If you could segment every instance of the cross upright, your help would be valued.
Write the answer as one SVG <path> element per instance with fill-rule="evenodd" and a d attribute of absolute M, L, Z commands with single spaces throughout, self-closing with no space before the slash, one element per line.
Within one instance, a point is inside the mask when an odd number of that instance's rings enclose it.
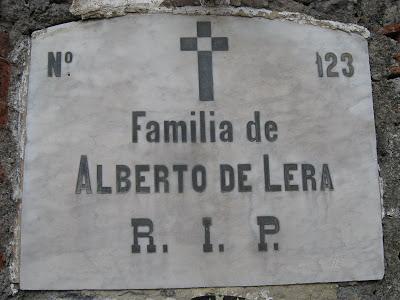
<path fill-rule="evenodd" d="M 186 37 L 180 38 L 180 47 L 181 51 L 197 51 L 198 61 L 199 101 L 214 101 L 213 82 L 212 55 L 212 51 L 228 51 L 228 37 L 211 37 L 211 22 L 205 21 L 197 21 L 197 37 Z"/>

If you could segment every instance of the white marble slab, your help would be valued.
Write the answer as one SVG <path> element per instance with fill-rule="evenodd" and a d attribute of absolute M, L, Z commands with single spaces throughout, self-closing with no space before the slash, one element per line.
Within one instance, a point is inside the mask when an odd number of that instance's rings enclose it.
<path fill-rule="evenodd" d="M 114 19 L 64 24 L 35 35 L 32 42 L 22 216 L 21 285 L 22 289 L 88 289 L 169 288 L 215 286 L 239 286 L 381 279 L 384 272 L 380 201 L 367 40 L 359 35 L 286 21 L 222 16 L 192 16 L 161 14 L 141 15 L 137 14 Z M 209 21 L 212 36 L 226 38 L 215 41 L 212 57 L 212 80 L 207 71 L 207 53 L 181 50 L 181 38 L 193 37 L 204 50 L 210 49 L 211 37 L 197 37 L 196 23 Z M 153 235 L 156 253 L 147 253 L 148 239 L 138 238 L 142 253 L 132 253 L 134 238 L 132 219 L 149 218 L 154 226 Z M 206 113 L 208 133 L 211 119 L 216 122 L 216 141 L 199 142 L 200 131 L 196 143 L 191 141 L 190 120 L 199 120 L 201 110 Z M 185 121 L 188 133 L 187 142 L 165 142 L 163 126 L 167 120 Z M 116 192 L 116 164 L 130 167 L 132 187 L 125 193 Z M 235 171 L 235 189 L 221 193 L 220 164 L 231 164 Z M 168 169 L 169 193 L 155 192 L 154 165 L 163 165 Z M 250 142 L 247 138 L 246 124 L 253 119 L 255 110 L 260 112 L 262 141 Z M 279 220 L 279 227 L 262 225 L 262 229 L 275 229 L 276 233 L 264 235 L 268 251 L 259 251 L 260 233 L 257 217 Z M 309 163 L 315 168 L 316 189 L 303 190 L 302 168 Z M 92 194 L 88 194 L 83 180 L 77 185 L 80 161 L 87 155 Z M 206 188 L 192 188 L 192 168 L 200 164 L 206 169 Z M 160 124 L 160 143 L 146 142 L 146 123 L 153 120 Z M 238 164 L 250 164 L 244 187 L 251 186 L 251 191 L 238 191 Z M 327 77 L 325 55 L 330 52 L 336 55 L 338 77 Z M 213 252 L 204 252 L 205 231 L 202 222 L 205 217 L 213 219 L 210 229 Z M 271 184 L 281 185 L 282 191 L 265 191 L 265 154 L 269 157 Z M 219 127 L 222 120 L 231 121 L 233 142 L 221 141 Z M 298 191 L 284 190 L 284 164 L 294 163 L 290 183 L 299 187 Z M 266 120 L 277 124 L 277 140 L 266 141 L 263 127 Z M 150 188 L 137 192 L 136 175 L 139 165 L 149 165 L 149 171 L 139 174 L 145 178 L 139 185 Z M 133 142 L 133 112 L 145 111 L 147 116 L 138 118 L 138 142 Z M 103 187 L 111 187 L 112 194 L 98 194 L 97 165 L 101 165 Z M 181 194 L 174 165 L 186 165 Z M 49 56 L 57 62 L 57 51 L 61 52 L 61 68 L 57 78 L 57 67 L 48 68 Z M 352 54 L 354 74 L 350 77 L 349 56 L 345 53 Z M 318 74 L 317 53 L 321 56 L 322 78 Z M 203 88 L 203 100 L 209 100 L 212 91 L 214 101 L 199 101 L 199 91 Z M 321 175 L 325 166 L 325 189 L 321 191 Z M 193 47 L 193 40 L 186 40 L 183 50 Z M 198 73 L 198 55 L 203 62 Z M 163 245 L 168 245 L 168 253 L 163 253 Z M 145 232 L 148 227 L 140 227 L 138 232 Z M 204 81 L 199 89 L 199 75 Z"/>

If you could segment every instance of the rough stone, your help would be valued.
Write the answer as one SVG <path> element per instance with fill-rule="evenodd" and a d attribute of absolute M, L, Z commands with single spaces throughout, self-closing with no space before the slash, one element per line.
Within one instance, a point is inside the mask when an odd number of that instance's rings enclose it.
<path fill-rule="evenodd" d="M 10 65 L 7 59 L 10 50 L 9 37 L 8 32 L 0 32 L 0 126 L 6 126 L 8 119 L 8 108 L 7 99 L 10 81 Z"/>
<path fill-rule="evenodd" d="M 72 4 L 70 10 L 73 14 L 81 16 L 86 15 L 95 15 L 105 17 L 113 17 L 126 14 L 128 12 L 145 10 L 158 7 L 161 4 L 162 0 L 99 0 L 95 1 L 79 0 L 75 0 Z"/>
<path fill-rule="evenodd" d="M 166 0 L 162 2 L 161 5 L 168 7 L 180 7 L 192 5 L 197 6 L 201 5 L 201 4 L 200 0 Z"/>
<path fill-rule="evenodd" d="M 7 124 L 8 118 L 8 106 L 7 99 L 10 81 L 10 66 L 9 62 L 5 59 L 1 57 L 0 58 L 0 126 L 4 126 Z"/>
<path fill-rule="evenodd" d="M 0 252 L 0 271 L 3 270 L 6 264 L 6 259 L 4 254 Z M 0 175 L 1 177 L 1 173 Z"/>
<path fill-rule="evenodd" d="M 392 83 L 397 94 L 400 94 L 400 78 L 395 78 L 390 81 Z M 396 125 L 399 124 L 395 122 L 394 124 Z"/>
<path fill-rule="evenodd" d="M 127 4 L 126 6 L 110 5 L 99 8 L 85 5 L 83 6 L 79 5 L 80 1 L 76 1 L 74 6 L 72 6 L 71 11 L 74 15 L 80 16 L 82 19 L 99 18 L 108 18 L 126 15 L 127 13 L 140 12 L 145 12 L 149 14 L 153 13 L 154 14 L 167 13 L 189 15 L 205 15 L 228 16 L 237 16 L 253 18 L 263 18 L 273 20 L 286 20 L 300 24 L 306 24 L 313 25 L 334 30 L 338 30 L 350 33 L 356 33 L 366 38 L 370 37 L 370 33 L 365 27 L 354 24 L 346 24 L 329 20 L 319 20 L 305 14 L 289 12 L 285 11 L 279 12 L 263 9 L 255 9 L 247 7 L 242 7 L 238 8 L 232 7 L 200 7 L 190 6 L 178 8 L 175 7 L 169 8 L 154 6 L 147 7 L 144 9 L 140 6 L 131 5 Z"/>
<path fill-rule="evenodd" d="M 7 58 L 8 54 L 10 50 L 9 34 L 6 32 L 0 32 L 0 57 L 5 58 Z"/>
<path fill-rule="evenodd" d="M 385 8 L 384 11 L 383 21 L 383 25 L 398 23 L 400 22 L 400 11 L 398 2 L 393 4 L 389 2 Z"/>
<path fill-rule="evenodd" d="M 400 66 L 391 66 L 390 68 L 389 66 L 388 73 L 388 78 L 392 79 L 395 78 L 400 77 Z"/>
<path fill-rule="evenodd" d="M 0 165 L 0 183 L 4 182 L 5 181 L 7 177 L 6 178 L 6 173 L 3 167 Z"/>
<path fill-rule="evenodd" d="M 395 23 L 397 24 L 391 24 L 387 25 L 382 28 L 381 33 L 396 40 L 396 41 L 400 41 L 400 23 Z"/>
<path fill-rule="evenodd" d="M 108 300 L 112 299 L 119 300 L 189 300 L 193 298 L 209 295 L 216 295 L 218 300 L 223 298 L 220 296 L 230 296 L 229 300 L 237 300 L 232 297 L 240 297 L 249 300 L 318 300 L 337 300 L 337 286 L 333 284 L 314 284 L 312 285 L 273 286 L 267 287 L 252 287 L 240 288 L 236 287 L 228 288 L 210 288 L 188 289 L 165 290 L 139 290 L 117 291 L 103 291 L 59 292 L 33 292 L 25 293 L 24 299 L 34 300 L 55 299 L 85 299 Z"/>

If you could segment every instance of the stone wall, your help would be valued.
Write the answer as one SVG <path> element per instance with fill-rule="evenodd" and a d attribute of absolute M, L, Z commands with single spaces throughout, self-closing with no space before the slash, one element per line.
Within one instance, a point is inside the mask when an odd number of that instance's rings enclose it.
<path fill-rule="evenodd" d="M 92 2 L 97 3 L 113 1 L 75 1 L 72 8 L 76 15 L 70 14 L 71 0 L 1 0 L 0 5 L 0 299 L 16 298 L 29 299 L 187 299 L 208 294 L 240 296 L 247 299 L 400 299 L 400 129 L 400 48 L 400 2 L 393 0 L 232 0 L 166 0 L 162 3 L 154 2 L 162 6 L 171 7 L 194 5 L 220 6 L 227 5 L 238 7 L 243 6 L 304 13 L 319 19 L 326 19 L 363 25 L 371 31 L 369 45 L 378 148 L 378 156 L 383 188 L 383 199 L 384 203 L 383 220 L 385 259 L 385 278 L 380 281 L 264 287 L 244 288 L 196 289 L 141 291 L 70 291 L 50 292 L 42 291 L 28 292 L 18 290 L 19 215 L 21 200 L 21 189 L 23 162 L 25 106 L 28 76 L 28 65 L 31 33 L 36 30 L 86 17 L 98 17 L 118 15 L 132 11 L 132 7 L 119 6 L 117 10 L 91 11 L 86 4 Z M 132 1 L 114 1 L 127 4 Z M 146 5 L 142 5 L 139 10 L 146 9 Z"/>

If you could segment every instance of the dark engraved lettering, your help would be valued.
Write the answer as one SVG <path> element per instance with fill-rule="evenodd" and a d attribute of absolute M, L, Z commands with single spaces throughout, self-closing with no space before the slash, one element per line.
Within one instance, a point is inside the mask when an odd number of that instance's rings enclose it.
<path fill-rule="evenodd" d="M 112 192 L 112 188 L 110 187 L 104 187 L 103 184 L 103 178 L 102 165 L 97 165 L 97 193 L 100 194 L 111 194 Z"/>
<path fill-rule="evenodd" d="M 226 120 L 219 121 L 214 119 L 215 111 L 209 111 L 209 119 L 206 111 L 199 111 L 197 121 L 196 118 L 196 112 L 190 111 L 191 118 L 188 120 L 164 120 L 159 122 L 155 120 L 146 120 L 147 111 L 132 111 L 132 143 L 138 143 L 142 138 L 149 143 L 157 143 L 161 142 L 168 143 L 185 143 L 189 142 L 194 143 L 198 142 L 203 143 L 211 142 L 212 143 L 216 142 L 218 138 L 223 142 L 233 142 L 233 126 L 231 122 Z M 272 140 L 276 138 L 272 132 L 276 129 L 271 120 L 266 123 L 266 132 L 269 136 L 268 139 Z"/>
<path fill-rule="evenodd" d="M 54 55 L 54 52 L 48 52 L 48 77 L 53 77 L 53 73 L 56 77 L 61 77 L 61 52 L 56 52 L 56 55 Z"/>
<path fill-rule="evenodd" d="M 196 122 L 195 120 L 191 120 L 190 123 L 190 127 L 191 141 L 192 143 L 196 143 L 197 141 L 197 131 Z M 194 116 L 195 116 L 195 112 L 193 111 L 191 111 L 191 115 Z"/>
<path fill-rule="evenodd" d="M 149 165 L 136 165 L 135 168 L 135 173 L 136 191 L 138 193 L 150 193 L 150 187 L 146 186 L 143 186 L 142 184 L 145 180 L 145 176 L 142 175 L 142 172 L 148 172 L 150 168 Z"/>
<path fill-rule="evenodd" d="M 146 125 L 146 129 L 150 130 L 146 133 L 146 139 L 148 142 L 152 142 L 159 143 L 160 141 L 160 128 L 159 124 L 155 121 L 149 121 Z"/>
<path fill-rule="evenodd" d="M 80 194 L 83 188 L 85 190 L 87 194 L 91 194 L 92 193 L 89 170 L 88 161 L 87 155 L 81 155 L 78 173 L 76 187 L 75 194 Z"/>
<path fill-rule="evenodd" d="M 138 123 L 138 118 L 146 116 L 146 112 L 144 111 L 133 111 L 132 114 L 132 143 L 137 143 L 138 141 L 138 132 L 141 128 L 141 127 Z"/>
<path fill-rule="evenodd" d="M 261 141 L 260 122 L 260 113 L 259 111 L 255 111 L 254 114 L 254 121 L 249 121 L 247 124 L 247 139 L 251 142 L 259 142 Z"/>
<path fill-rule="evenodd" d="M 301 165 L 302 171 L 302 181 L 303 191 L 308 191 L 308 181 L 312 182 L 311 183 L 311 190 L 315 191 L 316 189 L 316 181 L 314 177 L 315 173 L 315 169 L 313 165 L 309 164 L 303 164 Z"/>
<path fill-rule="evenodd" d="M 327 62 L 331 61 L 331 62 L 327 68 L 327 77 L 339 77 L 339 73 L 332 70 L 336 67 L 337 63 L 337 57 L 334 53 L 330 52 L 325 55 L 325 59 Z"/>
<path fill-rule="evenodd" d="M 251 192 L 252 190 L 252 186 L 250 185 L 246 185 L 245 183 L 247 180 L 247 176 L 245 173 L 245 171 L 250 171 L 251 169 L 251 165 L 249 164 L 238 164 L 238 188 L 239 192 Z"/>
<path fill-rule="evenodd" d="M 260 112 L 258 111 L 254 111 L 254 122 L 253 120 L 248 122 L 246 126 L 247 134 L 247 139 L 251 142 L 261 142 L 262 138 L 261 133 L 261 129 Z M 264 125 L 264 131 L 265 137 L 269 142 L 273 142 L 277 140 L 278 136 L 276 132 L 277 132 L 278 129 L 277 124 L 273 121 L 267 121 Z"/>
<path fill-rule="evenodd" d="M 342 69 L 343 74 L 347 77 L 352 77 L 354 74 L 354 67 L 352 63 L 353 63 L 353 58 L 351 54 L 349 53 L 343 53 L 341 56 L 341 61 L 343 62 L 347 62 L 347 69 L 345 68 Z"/>
<path fill-rule="evenodd" d="M 216 141 L 215 134 L 215 122 L 214 120 L 210 120 L 210 142 L 214 142 Z M 210 115 L 214 116 L 214 112 L 210 112 Z"/>
<path fill-rule="evenodd" d="M 170 129 L 172 129 L 172 139 L 173 143 L 177 143 L 179 134 L 178 135 L 178 130 L 180 127 L 181 137 L 181 142 L 186 144 L 187 140 L 187 132 L 186 123 L 183 121 L 164 121 L 164 139 L 166 143 L 170 142 Z"/>
<path fill-rule="evenodd" d="M 274 249 L 275 251 L 279 251 L 279 247 L 278 243 L 274 243 L 273 246 L 274 244 Z"/>
<path fill-rule="evenodd" d="M 294 177 L 292 173 L 291 175 L 291 171 L 295 171 L 298 169 L 297 164 L 284 164 L 284 179 L 285 191 L 298 191 L 300 186 L 292 184 L 291 183 Z"/>
<path fill-rule="evenodd" d="M 267 251 L 268 249 L 266 241 L 266 235 L 269 234 L 275 234 L 279 232 L 280 228 L 279 221 L 276 217 L 272 216 L 258 216 L 257 219 L 257 224 L 259 225 L 260 241 L 258 245 L 258 250 L 261 251 Z M 266 229 L 266 226 L 272 226 L 275 228 L 271 229 Z M 274 249 L 278 251 L 278 244 L 276 247 L 274 244 Z"/>
<path fill-rule="evenodd" d="M 200 141 L 203 143 L 207 142 L 206 141 L 206 128 L 205 113 L 204 111 L 200 111 Z"/>
<path fill-rule="evenodd" d="M 235 181 L 234 170 L 232 166 L 227 164 L 221 164 L 220 167 L 220 176 L 221 188 L 221 192 L 229 192 L 233 190 L 235 186 Z M 226 178 L 226 174 L 227 174 L 229 179 L 229 183 L 227 183 Z"/>
<path fill-rule="evenodd" d="M 316 52 L 316 62 L 317 66 L 318 74 L 319 77 L 323 77 L 323 70 L 322 59 L 318 52 Z"/>
<path fill-rule="evenodd" d="M 220 123 L 219 127 L 222 131 L 220 133 L 220 140 L 224 142 L 233 142 L 233 127 L 231 122 L 225 120 Z"/>
<path fill-rule="evenodd" d="M 134 242 L 132 246 L 132 253 L 139 253 L 141 252 L 141 248 L 139 242 L 139 238 L 148 238 L 149 242 L 147 246 L 147 252 L 150 253 L 155 253 L 156 251 L 156 246 L 154 243 L 154 238 L 150 235 L 153 231 L 153 223 L 151 219 L 145 218 L 132 218 L 131 220 L 131 224 L 133 227 L 133 240 Z M 149 229 L 146 231 L 139 231 L 140 226 Z"/>
<path fill-rule="evenodd" d="M 154 179 L 155 193 L 159 193 L 160 191 L 160 183 L 163 183 L 164 185 L 164 193 L 169 193 L 168 169 L 166 166 L 162 165 L 155 165 L 154 168 Z"/>
<path fill-rule="evenodd" d="M 322 170 L 321 181 L 321 190 L 324 191 L 325 189 L 334 190 L 333 184 L 330 173 L 329 169 L 328 164 L 323 164 Z"/>
<path fill-rule="evenodd" d="M 329 77 L 339 77 L 339 72 L 334 71 L 334 69 L 337 65 L 338 58 L 336 54 L 332 52 L 330 52 L 325 54 L 325 61 L 330 63 L 327 68 L 326 72 L 326 76 Z M 340 58 L 342 62 L 346 63 L 346 68 L 342 68 L 342 72 L 344 76 L 348 77 L 352 77 L 354 74 L 353 58 L 352 54 L 346 52 L 341 54 Z M 321 57 L 317 51 L 317 61 L 316 61 L 318 68 L 318 73 L 319 77 L 323 77 L 324 76 L 323 71 L 323 65 Z"/>
<path fill-rule="evenodd" d="M 178 191 L 179 193 L 183 193 L 184 189 L 183 172 L 187 171 L 187 165 L 173 165 L 173 171 L 176 172 L 177 172 L 178 180 Z"/>
<path fill-rule="evenodd" d="M 200 165 L 197 165 L 193 167 L 192 172 L 192 183 L 193 189 L 197 192 L 202 192 L 205 190 L 206 186 L 206 170 L 204 166 Z M 200 178 L 200 183 L 199 181 Z M 200 177 L 199 175 L 200 173 Z"/>
<path fill-rule="evenodd" d="M 129 191 L 131 187 L 131 182 L 129 178 L 131 174 L 131 171 L 129 167 L 125 165 L 116 165 L 116 192 L 119 193 L 125 193 Z"/>
<path fill-rule="evenodd" d="M 66 63 L 71 63 L 73 58 L 73 56 L 72 52 L 69 51 L 65 53 L 64 59 Z"/>
<path fill-rule="evenodd" d="M 204 227 L 205 237 L 205 241 L 203 245 L 203 252 L 213 252 L 213 246 L 210 242 L 210 228 L 212 224 L 212 219 L 209 217 L 203 217 L 202 222 L 202 223 Z"/>
<path fill-rule="evenodd" d="M 267 121 L 265 124 L 265 135 L 266 139 L 270 142 L 274 142 L 277 140 L 278 136 L 278 134 L 274 132 L 276 132 L 278 131 L 278 127 L 276 123 L 273 121 Z"/>
<path fill-rule="evenodd" d="M 264 171 L 265 190 L 267 192 L 276 192 L 281 191 L 282 188 L 281 185 L 271 185 L 270 175 L 269 156 L 267 155 L 263 155 Z"/>

